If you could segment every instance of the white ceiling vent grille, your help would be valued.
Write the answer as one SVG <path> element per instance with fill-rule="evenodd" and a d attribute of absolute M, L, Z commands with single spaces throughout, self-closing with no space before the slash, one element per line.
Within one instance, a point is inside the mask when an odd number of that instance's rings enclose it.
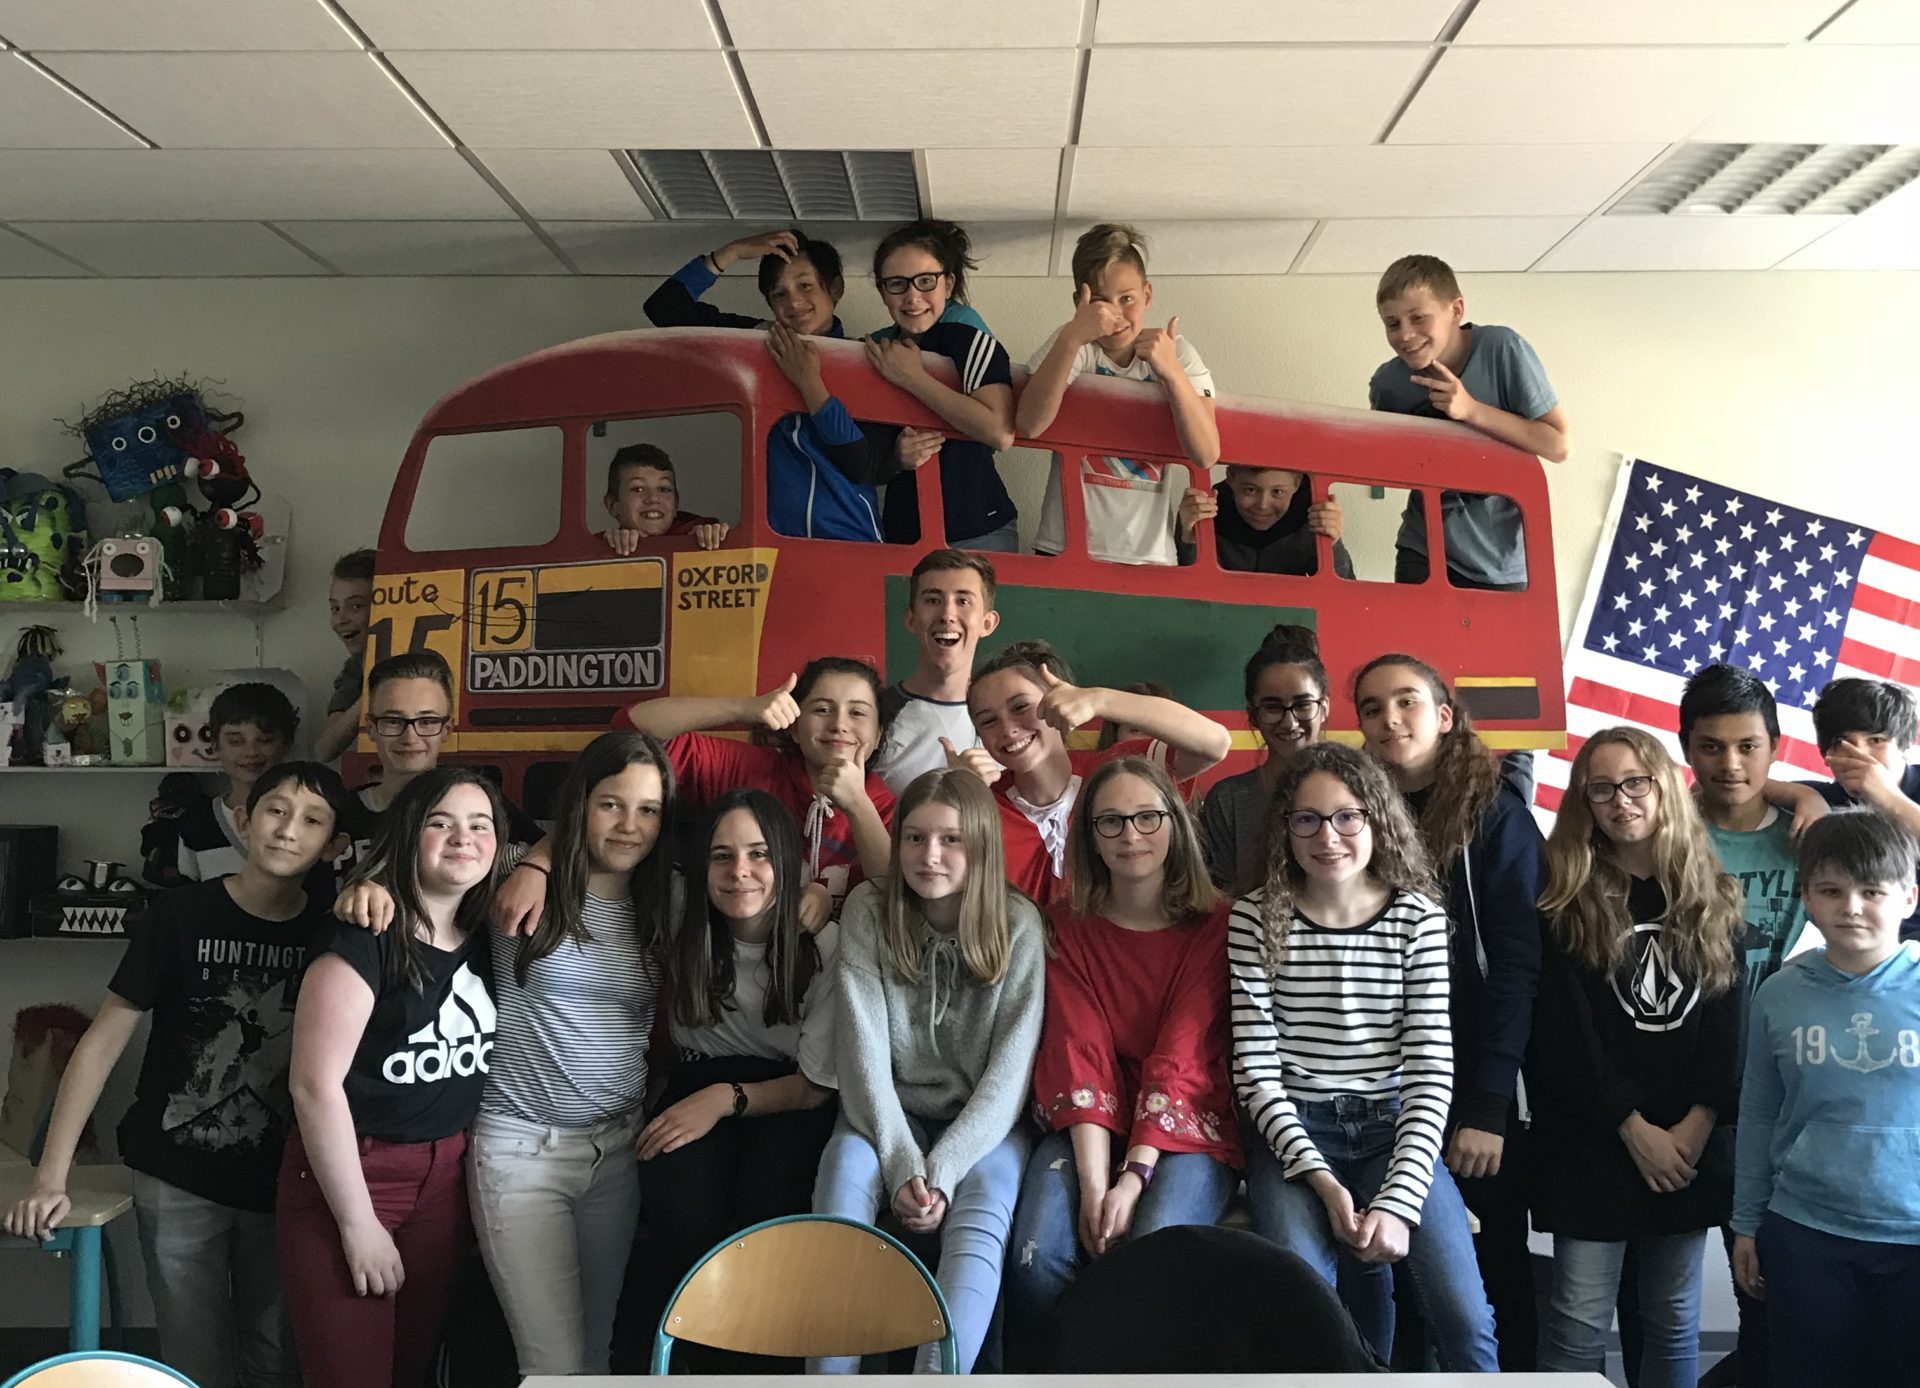
<path fill-rule="evenodd" d="M 920 216 L 919 195 L 910 151 L 634 150 L 628 154 L 670 220 L 789 221 L 799 219 L 830 221 L 906 221 Z"/>
<path fill-rule="evenodd" d="M 1920 176 L 1920 145 L 1694 144 L 1681 147 L 1609 208 L 1610 215 L 1780 215 L 1784 214 L 1857 215 Z"/>

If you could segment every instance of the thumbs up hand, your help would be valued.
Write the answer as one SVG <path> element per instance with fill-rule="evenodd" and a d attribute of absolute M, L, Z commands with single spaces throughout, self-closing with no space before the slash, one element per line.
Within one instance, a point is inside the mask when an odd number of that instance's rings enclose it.
<path fill-rule="evenodd" d="M 791 694 L 797 684 L 797 675 L 790 674 L 782 685 L 753 701 L 753 713 L 749 721 L 757 722 L 771 730 L 778 731 L 790 727 L 799 718 L 799 706 Z"/>
<path fill-rule="evenodd" d="M 1182 371 L 1177 352 L 1178 332 L 1178 315 L 1171 318 L 1166 329 L 1143 328 L 1135 340 L 1135 357 L 1146 361 L 1157 378 L 1164 379 Z"/>
<path fill-rule="evenodd" d="M 997 782 L 1004 773 L 1003 769 L 983 748 L 973 747 L 962 750 L 956 748 L 950 740 L 943 736 L 939 740 L 945 754 L 948 768 L 966 770 L 974 774 L 986 785 L 991 786 Z"/>
<path fill-rule="evenodd" d="M 1127 326 L 1127 320 L 1118 308 L 1110 302 L 1094 299 L 1089 286 L 1083 283 L 1077 287 L 1075 295 L 1075 314 L 1069 326 L 1075 340 L 1083 344 L 1092 343 L 1123 332 Z"/>
<path fill-rule="evenodd" d="M 1041 718 L 1064 735 L 1103 716 L 1099 695 L 1105 691 L 1081 688 L 1061 680 L 1048 669 L 1041 667 L 1040 674 L 1045 692 L 1038 709 Z"/>

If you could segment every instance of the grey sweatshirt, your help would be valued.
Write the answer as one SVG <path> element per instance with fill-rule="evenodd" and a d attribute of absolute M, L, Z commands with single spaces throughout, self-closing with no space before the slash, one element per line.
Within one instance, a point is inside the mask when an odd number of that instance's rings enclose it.
<path fill-rule="evenodd" d="M 883 936 L 884 902 L 879 885 L 868 881 L 850 893 L 842 910 L 836 984 L 839 1010 L 836 1045 L 841 1100 L 848 1122 L 876 1146 L 889 1197 L 915 1175 L 950 1197 L 962 1177 L 1013 1130 L 1025 1107 L 1042 1018 L 1044 963 L 1043 923 L 1037 908 L 1022 895 L 1009 893 L 1010 958 L 999 984 L 983 984 L 967 967 L 956 939 L 919 922 L 921 978 L 910 985 L 894 970 Z M 950 1123 L 930 1152 L 922 1153 L 906 1120 L 906 1115 Z"/>

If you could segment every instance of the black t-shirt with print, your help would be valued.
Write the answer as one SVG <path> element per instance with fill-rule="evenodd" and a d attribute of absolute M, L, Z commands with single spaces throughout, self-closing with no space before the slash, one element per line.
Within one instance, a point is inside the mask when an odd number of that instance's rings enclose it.
<path fill-rule="evenodd" d="M 204 1198 L 245 1210 L 270 1211 L 291 1105 L 288 1086 L 295 990 L 311 943 L 328 922 L 328 901 L 310 895 L 302 914 L 287 921 L 270 921 L 250 915 L 235 903 L 224 880 L 190 884 L 157 896 L 131 939 L 109 986 L 112 992 L 153 1017 L 133 1103 L 117 1130 L 122 1157 L 128 1166 Z"/>
<path fill-rule="evenodd" d="M 354 866 L 369 855 L 373 838 L 389 811 L 372 809 L 364 798 L 373 788 L 372 784 L 354 789 L 348 794 L 346 811 L 340 818 L 339 831 L 347 836 L 347 842 L 341 854 L 332 864 L 336 880 L 343 884 Z M 509 800 L 506 804 L 507 825 L 497 827 L 497 836 L 502 846 L 514 844 L 530 847 L 544 837 L 540 826 Z"/>
<path fill-rule="evenodd" d="M 336 953 L 368 984 L 375 996 L 374 1006 L 344 1084 L 357 1135 L 399 1143 L 433 1142 L 466 1129 L 477 1112 L 487 1075 L 497 1016 L 488 983 L 484 931 L 452 951 L 423 946 L 424 984 L 417 988 L 389 977 L 394 932 L 377 934 L 335 921 L 315 946 L 314 957 Z"/>

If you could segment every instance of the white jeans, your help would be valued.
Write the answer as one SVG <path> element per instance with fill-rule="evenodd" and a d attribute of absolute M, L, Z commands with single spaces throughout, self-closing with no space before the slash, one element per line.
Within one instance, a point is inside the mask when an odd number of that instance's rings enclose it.
<path fill-rule="evenodd" d="M 242 1210 L 215 1202 L 138 1171 L 132 1173 L 136 1218 L 164 1361 L 206 1388 L 298 1388 L 301 1382 L 277 1264 L 273 1213 Z"/>
<path fill-rule="evenodd" d="M 639 1209 L 638 1169 L 634 1149 L 643 1116 L 638 1112 L 589 1128 L 570 1130 L 482 1112 L 469 1132 L 469 1195 L 480 1252 L 511 1330 L 522 1375 L 608 1373 L 614 1317 L 632 1247 Z"/>

